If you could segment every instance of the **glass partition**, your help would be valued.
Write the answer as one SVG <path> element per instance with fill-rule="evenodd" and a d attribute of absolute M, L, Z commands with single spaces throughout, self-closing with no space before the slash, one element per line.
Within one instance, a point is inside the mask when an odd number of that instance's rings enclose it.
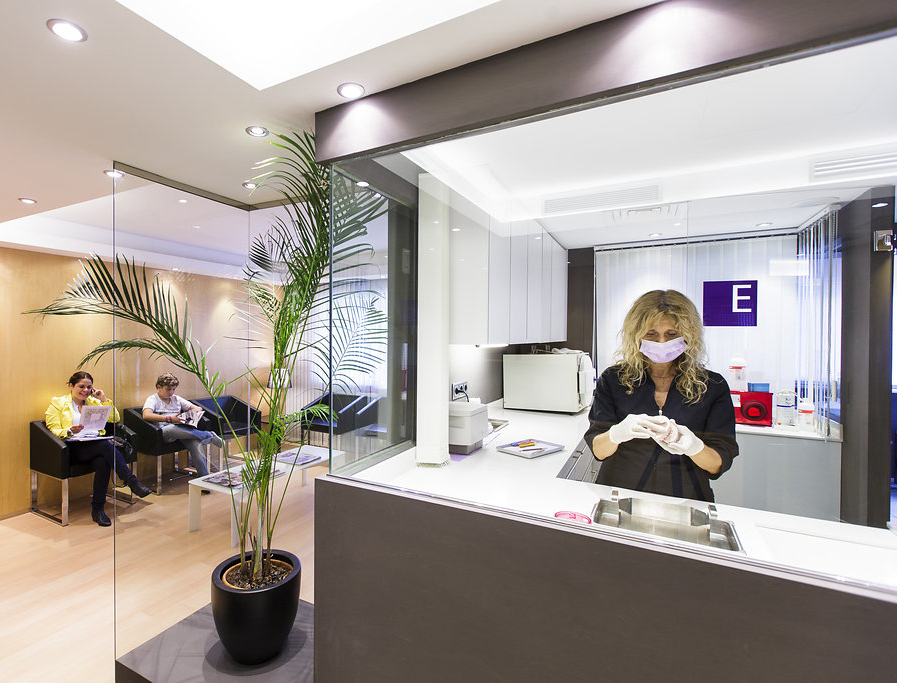
<path fill-rule="evenodd" d="M 266 228 L 261 215 L 205 197 L 189 189 L 165 185 L 127 173 L 114 182 L 114 285 L 122 292 L 157 294 L 144 310 L 161 316 L 163 310 L 179 316 L 175 326 L 185 343 L 193 345 L 194 357 L 224 384 L 217 408 L 202 384 L 189 370 L 148 349 L 118 350 L 111 355 L 114 365 L 114 400 L 135 450 L 132 468 L 142 483 L 154 492 L 143 498 L 132 495 L 126 486 L 119 486 L 125 500 L 115 501 L 115 617 L 116 657 L 123 655 L 209 603 L 210 570 L 237 550 L 232 546 L 231 497 L 217 493 L 205 496 L 194 484 L 202 475 L 229 468 L 238 472 L 241 452 L 255 447 L 255 439 L 246 427 L 256 422 L 260 397 L 245 376 L 248 370 L 268 376 L 271 349 L 250 341 L 253 336 L 248 328 L 244 270 L 251 237 Z M 178 426 L 180 438 L 162 434 L 159 423 L 143 419 L 146 406 L 153 415 L 172 401 L 170 394 L 205 411 L 195 428 Z M 124 300 L 115 319 L 114 340 L 155 339 L 151 329 L 132 320 L 130 302 Z M 306 514 L 301 505 L 287 514 Z M 186 412 L 166 419 L 182 421 Z"/>
<path fill-rule="evenodd" d="M 897 590 L 897 538 L 891 530 L 842 523 L 842 468 L 862 467 L 841 452 L 863 436 L 841 429 L 841 343 L 853 332 L 842 329 L 842 216 L 871 211 L 870 187 L 880 202 L 893 202 L 896 168 L 881 161 L 897 147 L 897 123 L 885 113 L 897 104 L 894 74 L 881 66 L 897 56 L 897 39 L 884 40 L 630 100 L 459 137 L 339 166 L 342 172 L 388 195 L 391 187 L 414 187 L 402 202 L 418 216 L 401 227 L 418 245 L 416 364 L 416 432 L 407 449 L 368 461 L 346 474 L 371 482 L 475 503 L 650 544 L 676 543 L 697 553 L 716 552 L 754 566 L 767 564 L 889 591 Z M 720 398 L 735 415 L 730 427 L 739 453 L 722 473 L 709 472 L 713 497 L 686 496 L 641 482 L 600 483 L 603 462 L 592 455 L 593 442 L 584 440 L 598 375 L 618 362 L 624 316 L 639 296 L 652 289 L 678 289 L 694 303 L 701 318 L 707 368 L 728 382 Z M 838 97 L 821 96 L 820 78 L 837 81 Z M 887 494 L 887 482 L 877 482 L 874 495 Z M 586 253 L 588 275 L 578 267 Z M 390 243 L 389 260 L 401 258 Z"/>

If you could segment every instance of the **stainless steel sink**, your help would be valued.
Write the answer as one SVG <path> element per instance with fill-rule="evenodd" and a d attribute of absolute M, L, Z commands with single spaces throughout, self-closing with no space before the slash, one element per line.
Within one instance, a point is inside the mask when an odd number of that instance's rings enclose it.
<path fill-rule="evenodd" d="M 615 489 L 610 500 L 602 499 L 593 507 L 593 522 L 605 525 L 726 550 L 741 551 L 741 546 L 732 524 L 718 519 L 715 505 L 709 503 L 706 511 L 689 505 L 660 502 L 638 498 L 618 498 L 618 493 Z"/>

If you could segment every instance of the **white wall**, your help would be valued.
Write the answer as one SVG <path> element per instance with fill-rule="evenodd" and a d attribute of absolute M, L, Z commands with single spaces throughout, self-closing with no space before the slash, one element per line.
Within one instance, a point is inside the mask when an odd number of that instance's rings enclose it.
<path fill-rule="evenodd" d="M 788 269 L 775 266 L 795 260 L 796 238 L 792 236 L 774 237 L 604 251 L 596 251 L 596 314 L 597 368 L 599 373 L 613 362 L 613 356 L 619 344 L 618 334 L 627 311 L 638 296 L 652 289 L 675 289 L 684 293 L 702 310 L 703 282 L 710 280 L 758 280 L 758 318 L 756 327 L 705 327 L 705 336 L 709 368 L 725 375 L 729 360 L 736 353 L 747 358 L 749 382 L 769 382 L 771 392 L 787 386 L 793 387 L 797 372 L 797 275 L 773 275 Z"/>

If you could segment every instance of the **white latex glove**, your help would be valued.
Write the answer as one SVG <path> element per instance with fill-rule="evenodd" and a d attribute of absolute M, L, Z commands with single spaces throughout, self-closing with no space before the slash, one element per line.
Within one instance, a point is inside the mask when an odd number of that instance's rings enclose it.
<path fill-rule="evenodd" d="M 667 418 L 660 416 L 650 416 L 646 414 L 629 414 L 619 423 L 611 427 L 608 431 L 609 440 L 616 445 L 637 438 L 642 439 L 654 437 L 656 433 L 664 431 Z"/>
<path fill-rule="evenodd" d="M 703 441 L 699 438 L 686 426 L 677 424 L 672 418 L 669 422 L 670 431 L 668 433 L 653 437 L 658 444 L 670 453 L 693 457 L 699 453 L 704 447 Z"/>

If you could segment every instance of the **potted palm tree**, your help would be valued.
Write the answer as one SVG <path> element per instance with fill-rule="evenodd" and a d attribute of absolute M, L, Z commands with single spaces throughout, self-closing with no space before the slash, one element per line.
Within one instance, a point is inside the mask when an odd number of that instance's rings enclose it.
<path fill-rule="evenodd" d="M 326 402 L 310 405 L 295 412 L 287 409 L 287 381 L 268 381 L 268 377 L 290 377 L 301 359 L 311 352 L 317 377 L 346 386 L 358 372 L 371 372 L 380 361 L 386 342 L 386 317 L 376 306 L 376 296 L 351 274 L 373 251 L 364 241 L 367 224 L 385 211 L 385 199 L 374 192 L 357 190 L 352 182 L 332 182 L 329 171 L 315 162 L 313 134 L 275 135 L 279 154 L 260 163 L 258 181 L 280 192 L 285 218 L 275 218 L 268 231 L 251 242 L 244 280 L 248 300 L 241 310 L 250 331 L 248 343 L 271 351 L 271 368 L 262 375 L 250 368 L 244 374 L 268 415 L 268 422 L 254 432 L 257 447 L 250 449 L 239 443 L 241 487 L 232 489 L 231 503 L 238 523 L 239 553 L 221 563 L 212 575 L 212 606 L 216 625 L 225 648 L 241 663 L 257 663 L 275 656 L 286 641 L 298 607 L 301 566 L 298 557 L 271 545 L 292 469 L 288 468 L 285 486 L 275 488 L 277 457 L 287 436 L 298 432 L 300 446 L 307 441 L 307 428 L 314 419 L 331 421 L 335 418 Z M 137 324 L 146 331 L 145 337 L 113 340 L 100 344 L 82 359 L 81 366 L 113 351 L 145 350 L 193 375 L 216 404 L 225 395 L 230 381 L 208 367 L 204 346 L 192 338 L 186 301 L 178 302 L 160 276 L 148 277 L 144 266 L 117 255 L 111 268 L 96 254 L 82 262 L 82 271 L 61 296 L 44 308 L 28 312 L 44 315 L 108 314 Z M 329 335 L 331 325 L 339 331 Z"/>

